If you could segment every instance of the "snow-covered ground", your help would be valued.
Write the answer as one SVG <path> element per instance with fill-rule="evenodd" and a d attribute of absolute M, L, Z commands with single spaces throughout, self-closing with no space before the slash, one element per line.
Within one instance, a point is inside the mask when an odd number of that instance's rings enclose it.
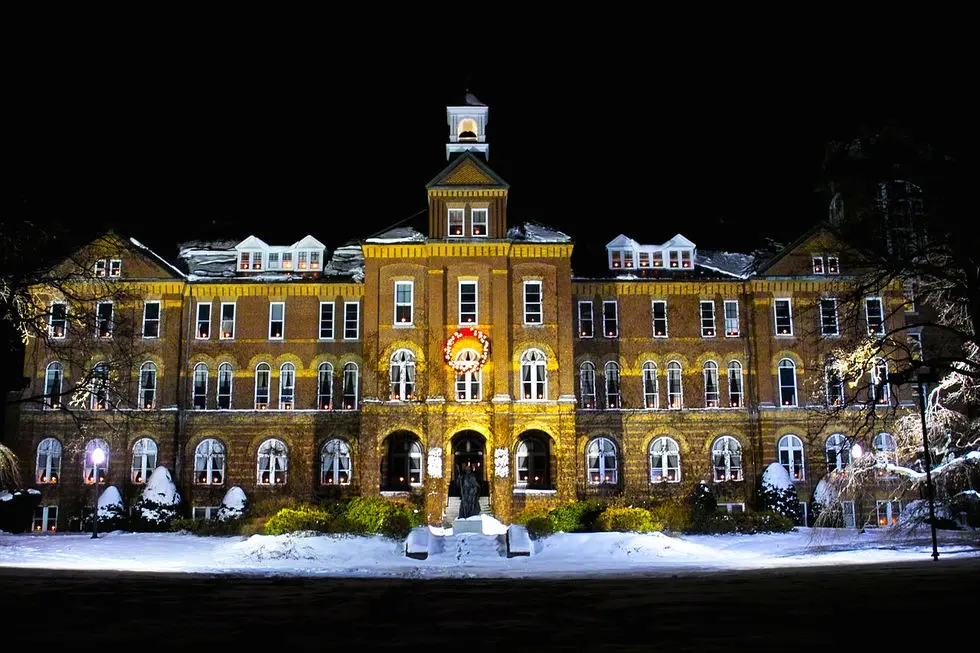
<path fill-rule="evenodd" d="M 212 573 L 242 573 L 363 577 L 556 577 L 768 568 L 928 560 L 931 549 L 928 530 L 911 535 L 890 530 L 801 529 L 785 534 L 670 537 L 662 534 L 598 533 L 557 534 L 534 542 L 533 556 L 508 558 L 494 550 L 492 537 L 476 535 L 451 535 L 451 530 L 434 529 L 428 560 L 405 558 L 403 542 L 374 537 L 301 536 L 203 537 L 186 534 L 135 534 L 115 531 L 93 541 L 89 535 L 0 535 L 0 567 Z M 977 533 L 941 531 L 940 558 L 980 556 Z"/>

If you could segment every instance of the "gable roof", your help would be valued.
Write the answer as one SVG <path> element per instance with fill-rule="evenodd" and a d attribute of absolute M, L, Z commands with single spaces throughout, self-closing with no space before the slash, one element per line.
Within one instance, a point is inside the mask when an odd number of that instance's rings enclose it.
<path fill-rule="evenodd" d="M 509 184 L 496 174 L 482 158 L 471 151 L 467 151 L 456 157 L 426 185 L 427 190 L 435 188 L 469 188 L 473 189 L 488 188 L 496 188 L 509 189 Z"/>
<path fill-rule="evenodd" d="M 631 247 L 635 248 L 639 247 L 639 243 L 623 234 L 620 234 L 606 245 L 607 248 L 614 248 Z"/>
<path fill-rule="evenodd" d="M 253 235 L 251 235 L 236 245 L 235 249 L 252 249 L 257 248 L 266 249 L 270 246 L 265 242 Z"/>
<path fill-rule="evenodd" d="M 299 241 L 290 246 L 294 249 L 324 249 L 327 247 L 322 243 L 311 235 L 307 235 Z"/>

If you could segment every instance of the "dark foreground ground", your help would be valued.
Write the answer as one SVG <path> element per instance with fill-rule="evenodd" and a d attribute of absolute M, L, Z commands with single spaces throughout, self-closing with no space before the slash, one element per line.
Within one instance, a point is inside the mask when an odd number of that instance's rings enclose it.
<path fill-rule="evenodd" d="M 658 576 L 617 577 L 601 580 L 354 580 L 196 575 L 169 575 L 0 569 L 0 615 L 4 643 L 42 644 L 44 648 L 91 650 L 112 643 L 127 651 L 179 650 L 220 651 L 241 643 L 268 651 L 345 650 L 367 651 L 383 648 L 422 652 L 433 646 L 450 646 L 453 653 L 475 650 L 668 650 L 673 651 L 798 650 L 848 651 L 871 648 L 938 650 L 938 644 L 964 643 L 970 651 L 980 593 L 980 559 L 945 559 L 935 563 L 928 559 L 920 563 Z"/>

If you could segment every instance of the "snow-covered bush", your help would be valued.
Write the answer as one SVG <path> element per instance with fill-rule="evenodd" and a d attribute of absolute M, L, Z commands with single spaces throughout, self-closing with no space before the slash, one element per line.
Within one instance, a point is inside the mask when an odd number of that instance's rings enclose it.
<path fill-rule="evenodd" d="M 170 472 L 165 466 L 159 466 L 151 474 L 140 498 L 134 506 L 133 514 L 134 526 L 137 530 L 161 531 L 167 529 L 171 521 L 177 517 L 181 497 L 172 480 Z"/>
<path fill-rule="evenodd" d="M 914 529 L 922 527 L 928 528 L 930 523 L 928 500 L 919 499 L 912 501 L 905 505 L 899 516 L 898 525 L 899 529 Z M 953 520 L 947 507 L 939 503 L 934 503 L 934 512 L 936 519 L 936 527 L 942 529 L 955 529 L 959 526 Z"/>
<path fill-rule="evenodd" d="M 127 517 L 120 492 L 115 486 L 108 486 L 102 493 L 98 500 L 98 526 L 100 531 L 108 531 L 124 529 L 126 527 Z M 84 530 L 91 530 L 93 525 L 90 513 L 84 521 Z"/>
<path fill-rule="evenodd" d="M 811 499 L 808 505 L 809 517 L 810 525 L 825 525 L 826 519 L 820 520 L 822 513 L 831 506 L 832 500 L 832 491 L 826 479 L 821 479 L 814 488 Z"/>
<path fill-rule="evenodd" d="M 786 469 L 779 462 L 773 462 L 766 469 L 762 476 L 761 486 L 759 492 L 759 511 L 764 512 L 770 512 L 787 517 L 795 524 L 803 525 L 803 514 L 795 487 Z"/>
<path fill-rule="evenodd" d="M 221 521 L 227 521 L 240 519 L 244 517 L 247 507 L 247 499 L 243 490 L 238 486 L 233 486 L 225 494 L 217 514 L 217 519 Z"/>

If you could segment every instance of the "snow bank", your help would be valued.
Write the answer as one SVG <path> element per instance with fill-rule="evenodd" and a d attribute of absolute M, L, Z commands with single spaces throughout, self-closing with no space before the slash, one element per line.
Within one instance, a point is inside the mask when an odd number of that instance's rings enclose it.
<path fill-rule="evenodd" d="M 487 514 L 480 514 L 464 518 L 459 518 L 454 521 L 453 532 L 481 533 L 487 535 L 502 535 L 507 533 L 507 526 L 492 516 Z"/>

